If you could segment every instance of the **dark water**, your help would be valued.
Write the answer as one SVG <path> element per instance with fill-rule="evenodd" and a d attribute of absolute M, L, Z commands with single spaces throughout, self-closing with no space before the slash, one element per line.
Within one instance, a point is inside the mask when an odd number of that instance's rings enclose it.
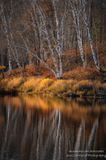
<path fill-rule="evenodd" d="M 100 160 L 106 159 L 106 107 L 105 100 L 83 100 L 79 99 L 70 101 L 66 100 L 55 99 L 36 97 L 31 97 L 27 96 L 21 97 L 1 97 L 0 100 L 0 160 L 93 160 L 98 159 L 96 160 L 102 159 Z"/>

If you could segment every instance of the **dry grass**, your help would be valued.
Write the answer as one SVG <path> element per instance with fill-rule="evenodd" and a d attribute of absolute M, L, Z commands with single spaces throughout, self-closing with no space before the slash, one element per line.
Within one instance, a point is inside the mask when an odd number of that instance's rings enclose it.
<path fill-rule="evenodd" d="M 0 66 L 0 70 L 2 70 L 6 69 L 6 66 Z"/>
<path fill-rule="evenodd" d="M 6 89 L 6 87 L 8 83 L 9 80 L 7 79 L 4 79 L 0 80 L 0 89 Z"/>
<path fill-rule="evenodd" d="M 7 89 L 15 89 L 20 87 L 20 85 L 22 85 L 24 83 L 25 79 L 21 77 L 17 77 L 19 78 L 14 78 L 9 80 L 7 84 Z"/>
<path fill-rule="evenodd" d="M 88 80 L 82 80 L 80 81 L 73 86 L 73 88 L 74 92 L 81 96 L 88 95 L 89 95 L 93 96 L 95 93 L 95 85 L 93 84 L 94 83 Z"/>
<path fill-rule="evenodd" d="M 48 88 L 49 87 L 53 84 L 54 80 L 53 79 L 45 78 L 46 79 L 41 79 L 41 80 L 39 84 L 36 89 L 36 92 L 41 92 L 42 93 L 46 92 L 46 91 Z"/>
<path fill-rule="evenodd" d="M 20 88 L 19 90 L 22 92 L 33 92 L 39 84 L 39 82 L 42 80 L 38 78 L 39 79 L 36 79 L 33 77 L 30 78 L 27 78 L 25 82 Z"/>
<path fill-rule="evenodd" d="M 48 88 L 48 93 L 52 93 L 54 95 L 58 95 L 63 93 L 67 91 L 68 90 L 68 86 L 66 81 L 64 80 L 55 80 L 53 84 Z"/>
<path fill-rule="evenodd" d="M 0 81 L 0 90 L 11 91 L 11 90 L 15 90 L 19 93 L 34 94 L 41 94 L 54 96 L 58 96 L 63 97 L 69 95 L 74 94 L 82 96 L 95 96 L 95 94 L 102 94 L 106 95 L 106 83 L 103 84 L 99 81 L 83 80 L 77 81 L 79 80 L 55 80 L 48 78 L 38 78 L 32 77 L 28 78 L 18 77 L 17 78 L 13 78 L 5 79 Z"/>
<path fill-rule="evenodd" d="M 92 84 L 94 83 L 88 80 L 82 80 L 78 82 L 74 85 L 73 89 L 74 87 L 74 91 L 81 90 L 82 90 L 87 87 L 92 88 L 93 88 L 94 85 Z"/>
<path fill-rule="evenodd" d="M 24 83 L 25 79 L 22 77 L 18 77 L 16 78 L 4 79 L 0 81 L 1 88 L 0 86 L 1 89 L 6 89 L 4 90 L 8 91 L 12 90 L 17 89 Z"/>

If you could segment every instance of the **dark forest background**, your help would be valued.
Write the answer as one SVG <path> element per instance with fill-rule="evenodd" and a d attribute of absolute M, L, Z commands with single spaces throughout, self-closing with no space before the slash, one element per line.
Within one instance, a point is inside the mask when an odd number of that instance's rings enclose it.
<path fill-rule="evenodd" d="M 64 72 L 68 72 L 73 69 L 77 67 L 87 67 L 102 68 L 106 69 L 106 0 L 88 0 L 84 0 L 78 1 L 80 0 L 73 1 L 67 0 L 67 2 L 64 0 L 36 0 L 38 1 L 30 0 L 0 0 L 0 65 L 6 66 L 6 70 L 10 70 L 26 66 L 32 64 L 36 66 L 42 66 L 47 69 L 58 77 L 61 77 Z M 84 23 L 84 14 L 87 15 L 87 20 L 88 24 Z M 88 26 L 90 31 L 91 39 L 89 37 L 87 27 Z M 92 39 L 92 45 L 94 49 L 92 50 L 91 43 L 90 45 Z M 79 17 L 79 25 L 78 23 L 78 19 Z M 76 17 L 78 12 L 78 17 Z M 55 18 L 57 14 L 57 19 Z M 80 46 L 82 42 L 82 47 Z"/>

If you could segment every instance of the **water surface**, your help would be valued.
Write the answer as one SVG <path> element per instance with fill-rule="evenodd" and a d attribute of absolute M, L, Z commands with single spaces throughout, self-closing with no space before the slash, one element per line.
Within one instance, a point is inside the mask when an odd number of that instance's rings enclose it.
<path fill-rule="evenodd" d="M 100 160 L 106 159 L 105 153 L 106 151 L 106 105 L 105 100 L 93 100 L 89 99 L 83 100 L 79 99 L 75 100 L 65 100 L 40 97 L 36 96 L 33 97 L 31 96 L 6 97 L 0 97 L 0 160 L 70 160 L 87 160 L 102 159 Z"/>

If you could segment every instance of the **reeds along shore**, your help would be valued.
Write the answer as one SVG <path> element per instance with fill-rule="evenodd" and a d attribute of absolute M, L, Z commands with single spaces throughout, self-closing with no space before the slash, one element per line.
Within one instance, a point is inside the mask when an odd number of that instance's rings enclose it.
<path fill-rule="evenodd" d="M 101 97 L 106 97 L 106 83 L 101 83 L 100 81 L 82 80 L 58 80 L 47 78 L 46 78 L 26 77 L 17 77 L 15 78 L 7 78 L 0 80 L 0 93 L 9 93 L 15 93 L 20 94 L 18 93 L 25 94 L 35 94 L 51 96 L 66 97 L 74 97 L 78 96 L 82 97 L 84 96 Z"/>

